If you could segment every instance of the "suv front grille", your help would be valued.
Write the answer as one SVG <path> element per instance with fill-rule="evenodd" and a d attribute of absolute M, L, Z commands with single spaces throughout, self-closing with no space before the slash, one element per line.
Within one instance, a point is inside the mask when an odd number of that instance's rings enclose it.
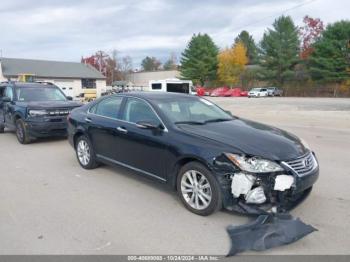
<path fill-rule="evenodd" d="M 300 176 L 304 176 L 308 174 L 316 168 L 318 164 L 314 156 L 310 151 L 308 154 L 301 157 L 297 159 L 283 162 L 286 165 L 290 168 L 296 173 Z"/>
<path fill-rule="evenodd" d="M 65 109 L 51 109 L 47 110 L 48 114 L 48 116 L 65 116 L 69 114 L 71 110 L 72 109 L 68 109 L 64 108 Z"/>

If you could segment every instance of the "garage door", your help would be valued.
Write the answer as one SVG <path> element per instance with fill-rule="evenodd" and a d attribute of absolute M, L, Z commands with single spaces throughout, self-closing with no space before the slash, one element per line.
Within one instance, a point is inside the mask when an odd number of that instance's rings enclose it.
<path fill-rule="evenodd" d="M 66 80 L 68 81 L 60 80 L 58 81 L 54 81 L 54 84 L 58 86 L 65 94 L 67 96 L 69 96 L 74 97 L 75 93 L 74 92 L 74 88 L 71 86 L 73 85 L 72 81 Z"/>

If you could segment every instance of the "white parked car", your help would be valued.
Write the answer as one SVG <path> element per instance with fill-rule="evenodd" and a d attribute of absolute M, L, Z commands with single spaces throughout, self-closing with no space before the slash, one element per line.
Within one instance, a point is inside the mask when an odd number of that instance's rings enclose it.
<path fill-rule="evenodd" d="M 282 96 L 283 92 L 283 90 L 279 89 L 276 87 L 269 87 L 267 88 L 268 92 L 268 96 Z"/>
<path fill-rule="evenodd" d="M 268 96 L 268 92 L 267 88 L 255 88 L 251 89 L 248 93 L 248 97 L 266 97 Z"/>

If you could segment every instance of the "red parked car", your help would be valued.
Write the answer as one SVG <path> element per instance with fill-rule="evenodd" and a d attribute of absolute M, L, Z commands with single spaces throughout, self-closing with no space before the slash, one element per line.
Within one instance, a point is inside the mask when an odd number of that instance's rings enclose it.
<path fill-rule="evenodd" d="M 240 94 L 241 97 L 248 97 L 248 91 L 241 91 Z"/>
<path fill-rule="evenodd" d="M 224 95 L 227 91 L 231 90 L 227 87 L 217 87 L 219 88 L 215 88 L 210 94 L 210 96 L 217 97 L 222 97 L 226 95 Z"/>
<path fill-rule="evenodd" d="M 232 88 L 234 89 L 230 89 L 226 92 L 225 92 L 224 96 L 227 97 L 240 97 L 241 95 L 242 90 L 239 88 Z"/>
<path fill-rule="evenodd" d="M 206 89 L 203 87 L 198 86 L 196 89 L 197 95 L 198 96 L 204 96 L 206 92 Z"/>

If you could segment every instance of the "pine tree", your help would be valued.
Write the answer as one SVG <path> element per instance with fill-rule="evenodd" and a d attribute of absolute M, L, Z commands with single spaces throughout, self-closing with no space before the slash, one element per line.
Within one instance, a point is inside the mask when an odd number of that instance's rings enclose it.
<path fill-rule="evenodd" d="M 235 44 L 239 43 L 237 42 L 242 42 L 246 48 L 247 50 L 247 55 L 249 60 L 248 64 L 253 64 L 257 63 L 258 59 L 257 52 L 257 47 L 253 38 L 247 31 L 243 30 L 236 38 L 235 40 Z"/>
<path fill-rule="evenodd" d="M 145 71 L 155 71 L 159 70 L 160 66 L 161 66 L 161 62 L 157 59 L 154 57 L 150 57 L 148 56 L 144 58 L 141 63 L 142 69 Z"/>
<path fill-rule="evenodd" d="M 191 39 L 186 48 L 182 54 L 181 61 L 181 66 L 180 70 L 182 79 L 190 79 L 195 83 L 199 83 L 203 86 L 206 81 L 214 80 L 216 77 L 218 48 L 208 34 L 202 34 L 194 34 Z"/>
<path fill-rule="evenodd" d="M 299 49 L 300 43 L 298 37 L 298 29 L 294 24 L 290 16 L 280 16 L 273 24 L 273 29 L 269 29 L 265 32 L 262 40 L 260 44 L 260 64 L 262 68 L 262 74 L 265 79 L 283 86 L 285 81 L 293 79 L 294 75 L 294 68 L 299 60 Z"/>
<path fill-rule="evenodd" d="M 314 50 L 310 57 L 309 68 L 312 78 L 317 81 L 324 82 L 332 82 L 337 84 L 334 90 L 334 96 L 336 96 L 339 84 L 350 80 L 350 21 L 340 21 L 333 24 L 328 25 L 325 31 L 324 30 L 321 37 L 313 46 Z"/>

